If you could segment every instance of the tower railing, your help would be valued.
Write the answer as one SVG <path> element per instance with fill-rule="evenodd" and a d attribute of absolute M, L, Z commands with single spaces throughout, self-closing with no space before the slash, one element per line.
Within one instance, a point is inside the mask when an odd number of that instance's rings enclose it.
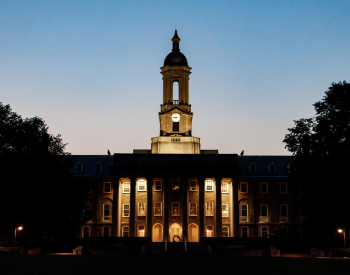
<path fill-rule="evenodd" d="M 179 105 L 180 104 L 179 100 L 173 100 L 172 104 L 173 102 L 173 105 Z"/>

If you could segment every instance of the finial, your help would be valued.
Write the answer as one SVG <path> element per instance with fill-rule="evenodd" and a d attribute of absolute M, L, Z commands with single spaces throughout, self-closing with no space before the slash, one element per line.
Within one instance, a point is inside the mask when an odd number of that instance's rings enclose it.
<path fill-rule="evenodd" d="M 178 51 L 176 52 L 180 51 L 179 47 L 179 43 L 181 40 L 177 34 L 177 30 L 175 28 L 175 33 L 173 39 L 172 37 L 173 47 L 172 51 Z"/>

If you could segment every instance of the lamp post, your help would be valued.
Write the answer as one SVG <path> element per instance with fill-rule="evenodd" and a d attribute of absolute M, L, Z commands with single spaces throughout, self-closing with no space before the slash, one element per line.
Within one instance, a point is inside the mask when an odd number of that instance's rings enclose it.
<path fill-rule="evenodd" d="M 338 233 L 343 233 L 344 245 L 345 250 L 346 248 L 346 237 L 345 228 L 344 230 L 342 229 L 338 229 Z"/>
<path fill-rule="evenodd" d="M 16 240 L 17 230 L 20 231 L 24 228 L 22 226 L 18 226 L 18 228 L 16 225 L 15 230 L 15 242 L 16 244 Z"/>

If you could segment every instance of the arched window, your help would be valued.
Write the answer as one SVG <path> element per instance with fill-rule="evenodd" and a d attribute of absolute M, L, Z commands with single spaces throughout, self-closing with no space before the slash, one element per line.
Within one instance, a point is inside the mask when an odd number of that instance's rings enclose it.
<path fill-rule="evenodd" d="M 270 164 L 268 166 L 269 173 L 276 173 L 276 164 L 274 162 L 270 162 Z"/>
<path fill-rule="evenodd" d="M 179 83 L 178 81 L 174 81 L 173 86 L 173 101 L 178 101 L 179 99 Z"/>
<path fill-rule="evenodd" d="M 222 228 L 222 237 L 229 237 L 229 228 L 225 226 Z"/>
<path fill-rule="evenodd" d="M 249 173 L 256 173 L 257 171 L 257 167 L 255 162 L 251 162 L 249 165 Z"/>
<path fill-rule="evenodd" d="M 129 227 L 128 226 L 124 226 L 122 229 L 122 237 L 129 237 Z"/>
<path fill-rule="evenodd" d="M 207 226 L 206 235 L 208 237 L 214 237 L 214 227 L 212 226 L 207 225 L 209 226 Z"/>

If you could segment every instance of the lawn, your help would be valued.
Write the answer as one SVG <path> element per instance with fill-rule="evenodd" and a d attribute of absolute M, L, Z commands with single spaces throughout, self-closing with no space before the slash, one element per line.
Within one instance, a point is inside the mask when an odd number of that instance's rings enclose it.
<path fill-rule="evenodd" d="M 350 274 L 350 259 L 324 259 L 302 258 L 281 258 L 229 256 L 185 255 L 176 256 L 172 255 L 153 255 L 137 256 L 115 255 L 80 255 L 64 256 L 42 255 L 0 255 L 0 274 L 108 274 L 177 274 L 179 275 L 210 274 L 214 275 L 219 274 L 319 274 Z"/>

